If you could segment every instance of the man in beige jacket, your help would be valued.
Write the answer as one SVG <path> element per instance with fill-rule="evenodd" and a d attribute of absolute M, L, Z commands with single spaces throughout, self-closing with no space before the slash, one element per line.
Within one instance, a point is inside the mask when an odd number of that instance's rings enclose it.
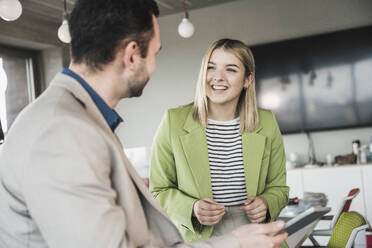
<path fill-rule="evenodd" d="M 117 247 L 276 247 L 285 240 L 286 234 L 268 236 L 284 227 L 282 222 L 262 225 L 246 225 L 235 230 L 232 234 L 197 243 L 185 244 L 177 230 L 151 195 L 124 154 L 122 147 L 114 131 L 123 119 L 113 110 L 121 98 L 140 96 L 144 87 L 155 69 L 155 55 L 161 48 L 159 30 L 155 16 L 159 15 L 156 3 L 152 0 L 78 0 L 69 21 L 72 40 L 71 44 L 72 62 L 69 68 L 56 75 L 48 89 L 19 115 L 8 133 L 0 155 L 0 247 L 16 248 L 21 247 L 33 248 L 50 247 L 72 248 Z"/>

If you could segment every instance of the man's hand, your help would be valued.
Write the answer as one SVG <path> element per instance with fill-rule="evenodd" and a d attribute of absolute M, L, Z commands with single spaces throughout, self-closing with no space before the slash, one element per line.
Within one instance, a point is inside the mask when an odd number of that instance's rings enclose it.
<path fill-rule="evenodd" d="M 276 221 L 278 222 L 273 222 L 266 224 L 250 224 L 244 225 L 235 229 L 232 233 L 238 240 L 240 244 L 240 248 L 258 248 L 256 247 L 265 248 L 275 248 L 279 247 L 281 243 L 283 243 L 288 236 L 286 232 L 279 234 L 275 236 L 268 236 L 276 233 L 282 229 L 283 229 L 285 225 L 283 221 Z"/>
<path fill-rule="evenodd" d="M 245 211 L 251 223 L 259 223 L 263 222 L 266 218 L 267 210 L 267 204 L 266 200 L 262 197 L 249 197 L 246 201 L 244 205 L 238 209 Z"/>
<path fill-rule="evenodd" d="M 203 199 L 198 201 L 194 204 L 193 211 L 193 215 L 197 218 L 200 223 L 204 225 L 211 226 L 217 224 L 222 218 L 225 213 L 225 207 L 222 205 L 209 198 L 205 198 Z"/>

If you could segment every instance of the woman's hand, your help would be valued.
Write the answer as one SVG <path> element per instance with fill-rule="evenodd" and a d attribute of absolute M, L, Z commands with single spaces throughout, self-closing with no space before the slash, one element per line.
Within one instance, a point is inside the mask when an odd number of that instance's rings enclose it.
<path fill-rule="evenodd" d="M 250 197 L 246 200 L 245 204 L 239 209 L 245 211 L 251 223 L 259 223 L 263 222 L 266 218 L 267 210 L 268 208 L 266 200 L 262 197 Z"/>
<path fill-rule="evenodd" d="M 225 213 L 225 208 L 224 206 L 209 198 L 205 198 L 203 199 L 198 201 L 194 204 L 193 211 L 193 216 L 195 216 L 201 224 L 205 225 L 210 226 L 217 224 L 222 218 Z"/>

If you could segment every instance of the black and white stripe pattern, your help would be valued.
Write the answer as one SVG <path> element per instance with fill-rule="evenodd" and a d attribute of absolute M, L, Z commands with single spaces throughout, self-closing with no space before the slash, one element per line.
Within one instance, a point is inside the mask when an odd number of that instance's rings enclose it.
<path fill-rule="evenodd" d="M 242 205 L 247 198 L 242 150 L 242 141 L 241 136 L 239 133 L 239 118 L 229 121 L 222 121 L 208 120 L 208 126 L 206 129 L 206 133 L 208 148 L 208 152 L 211 176 L 213 199 L 224 206 L 231 206 Z"/>

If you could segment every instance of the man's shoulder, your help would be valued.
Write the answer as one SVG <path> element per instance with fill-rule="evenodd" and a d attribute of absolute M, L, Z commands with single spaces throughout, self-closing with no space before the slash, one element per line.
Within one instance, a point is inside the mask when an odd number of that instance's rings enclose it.
<path fill-rule="evenodd" d="M 70 92 L 64 88 L 54 85 L 50 85 L 35 101 L 24 109 L 17 117 L 11 127 L 8 138 L 14 137 L 23 137 L 23 139 L 33 139 L 40 135 L 48 128 L 54 127 L 55 128 L 63 128 L 67 129 L 69 126 L 73 126 L 78 123 L 85 125 L 83 123 L 90 124 L 91 122 L 86 110 L 86 106 Z"/>
<path fill-rule="evenodd" d="M 39 120 L 49 120 L 52 118 L 63 116 L 67 117 L 71 116 L 79 117 L 80 120 L 84 115 L 86 107 L 84 102 L 77 98 L 69 91 L 61 87 L 55 85 L 51 85 L 25 112 L 32 112 L 29 114 L 33 115 L 36 114 L 40 117 Z"/>

